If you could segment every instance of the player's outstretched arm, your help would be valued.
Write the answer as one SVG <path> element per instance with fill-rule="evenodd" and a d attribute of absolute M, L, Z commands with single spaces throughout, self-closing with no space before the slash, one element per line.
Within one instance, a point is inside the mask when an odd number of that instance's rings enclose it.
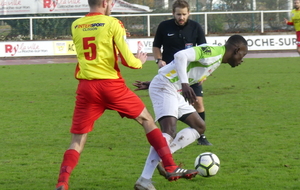
<path fill-rule="evenodd" d="M 290 21 L 288 19 L 284 18 L 284 21 L 286 24 Z"/>

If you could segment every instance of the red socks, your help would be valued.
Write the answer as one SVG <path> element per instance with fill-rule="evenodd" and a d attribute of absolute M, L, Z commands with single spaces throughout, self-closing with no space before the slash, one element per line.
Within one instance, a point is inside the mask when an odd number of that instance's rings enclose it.
<path fill-rule="evenodd" d="M 147 134 L 146 135 L 149 142 L 154 148 L 155 149 L 162 160 L 162 162 L 167 172 L 173 172 L 177 167 L 177 166 L 174 161 L 168 145 L 160 130 L 161 129 L 156 128 Z M 68 189 L 68 183 L 72 170 L 74 169 L 78 162 L 80 155 L 77 151 L 73 149 L 70 149 L 65 152 L 63 160 L 61 165 L 60 170 L 58 181 L 56 187 L 58 187 L 63 185 L 66 190 Z"/>
<path fill-rule="evenodd" d="M 79 159 L 80 155 L 77 151 L 73 149 L 70 149 L 66 151 L 64 155 L 63 161 L 61 165 L 60 170 L 57 187 L 58 187 L 64 184 L 64 185 L 68 185 L 69 178 L 72 171 L 77 164 Z M 67 188 L 69 187 L 64 187 Z"/>
<path fill-rule="evenodd" d="M 160 129 L 157 128 L 146 134 L 147 138 L 149 142 L 154 148 L 162 160 L 162 162 L 167 172 L 173 172 L 177 167 L 177 166 L 174 161 L 168 145 L 160 130 Z"/>

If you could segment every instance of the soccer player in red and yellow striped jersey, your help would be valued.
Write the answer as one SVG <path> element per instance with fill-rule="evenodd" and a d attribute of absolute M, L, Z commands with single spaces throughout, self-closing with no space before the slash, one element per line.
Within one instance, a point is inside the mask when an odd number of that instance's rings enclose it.
<path fill-rule="evenodd" d="M 121 63 L 126 66 L 135 69 L 140 69 L 147 58 L 146 53 L 138 52 L 135 57 L 127 46 L 126 40 L 126 32 L 121 21 L 115 18 L 109 16 L 114 3 L 112 0 L 88 0 L 90 11 L 87 15 L 74 21 L 72 25 L 72 34 L 77 53 L 78 63 L 76 67 L 75 76 L 79 82 L 76 93 L 77 93 L 71 129 L 72 136 L 71 143 L 68 149 L 64 154 L 63 160 L 61 164 L 56 190 L 67 190 L 69 187 L 68 182 L 72 171 L 77 164 L 81 153 L 87 139 L 87 134 L 93 130 L 94 122 L 103 114 L 106 109 L 117 111 L 121 117 L 125 117 L 136 120 L 144 129 L 148 140 L 162 160 L 164 166 L 168 174 L 167 179 L 173 181 L 182 178 L 193 178 L 198 172 L 195 170 L 186 170 L 178 167 L 175 163 L 167 143 L 161 132 L 157 127 L 152 117 L 139 97 L 127 87 L 118 67 L 118 57 L 121 57 Z"/>
<path fill-rule="evenodd" d="M 296 31 L 296 37 L 297 51 L 299 54 L 300 56 L 300 0 L 294 0 L 294 8 L 291 12 L 291 19 L 289 20 L 285 19 L 286 24 L 289 25 L 293 25 Z"/>

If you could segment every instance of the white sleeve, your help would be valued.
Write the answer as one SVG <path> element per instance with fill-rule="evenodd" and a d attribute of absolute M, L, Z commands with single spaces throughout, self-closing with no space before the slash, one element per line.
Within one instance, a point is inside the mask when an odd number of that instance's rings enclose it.
<path fill-rule="evenodd" d="M 194 48 L 187 48 L 189 49 L 182 50 L 178 52 L 174 55 L 174 62 L 175 66 L 178 76 L 179 79 L 181 83 L 189 83 L 188 78 L 187 71 L 187 67 L 190 62 L 195 61 L 195 59 L 196 57 Z"/>

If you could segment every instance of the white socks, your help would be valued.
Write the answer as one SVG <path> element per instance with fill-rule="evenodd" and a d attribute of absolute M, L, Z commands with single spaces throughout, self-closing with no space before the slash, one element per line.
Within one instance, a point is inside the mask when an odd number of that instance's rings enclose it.
<path fill-rule="evenodd" d="M 172 154 L 178 150 L 185 147 L 190 144 L 192 143 L 200 137 L 200 134 L 194 129 L 190 127 L 183 129 L 177 133 L 175 138 L 169 146 Z"/>
<path fill-rule="evenodd" d="M 150 150 L 147 159 L 145 163 L 145 165 L 141 176 L 144 178 L 149 179 L 151 179 L 156 168 L 158 164 L 161 160 L 159 156 L 153 147 L 151 145 Z M 169 134 L 165 133 L 163 133 L 163 137 L 164 136 L 166 140 L 168 145 L 169 145 L 172 140 L 173 140 L 171 136 Z"/>
<path fill-rule="evenodd" d="M 186 128 L 185 128 L 178 132 L 174 140 L 172 138 L 169 134 L 165 133 L 163 133 L 164 138 L 165 137 L 168 144 L 170 148 L 172 154 L 178 150 L 185 147 L 193 142 L 200 137 L 199 133 L 194 129 L 190 127 Z M 161 159 L 160 158 L 154 148 L 151 145 L 150 149 L 144 168 L 141 176 L 147 179 L 151 179 L 156 168 Z"/>

